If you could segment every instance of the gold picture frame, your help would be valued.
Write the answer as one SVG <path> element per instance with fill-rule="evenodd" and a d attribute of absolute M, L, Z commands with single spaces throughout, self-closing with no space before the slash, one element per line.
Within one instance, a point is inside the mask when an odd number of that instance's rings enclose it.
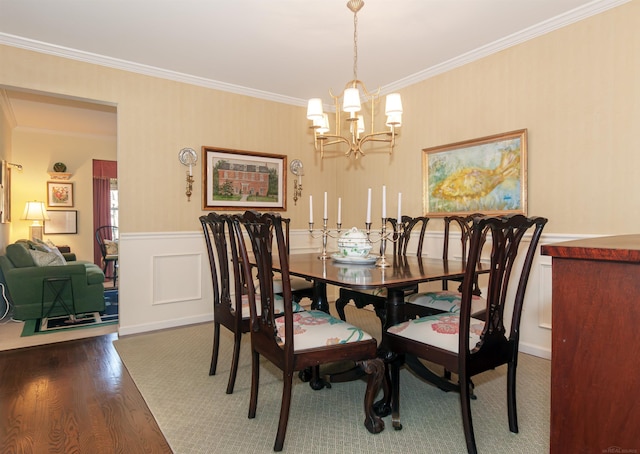
<path fill-rule="evenodd" d="M 430 217 L 442 217 L 452 215 L 466 215 L 478 212 L 489 215 L 518 214 L 527 214 L 527 129 L 523 129 L 430 148 L 423 149 L 423 194 L 424 212 Z"/>

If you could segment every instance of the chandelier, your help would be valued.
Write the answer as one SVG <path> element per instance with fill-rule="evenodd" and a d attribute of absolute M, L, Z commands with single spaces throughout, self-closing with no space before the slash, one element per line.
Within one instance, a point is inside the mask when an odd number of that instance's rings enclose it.
<path fill-rule="evenodd" d="M 313 98 L 308 101 L 307 118 L 312 121 L 315 151 L 320 153 L 324 159 L 325 148 L 341 144 L 345 144 L 350 148 L 343 154 L 347 157 L 353 156 L 357 159 L 365 154 L 362 148 L 367 142 L 380 142 L 389 144 L 389 154 L 393 151 L 397 134 L 396 129 L 401 126 L 402 110 L 401 96 L 397 93 L 393 93 L 386 96 L 385 112 L 387 129 L 375 133 L 375 118 L 376 106 L 379 102 L 380 89 L 373 93 L 368 92 L 363 82 L 358 79 L 357 72 L 357 60 L 358 56 L 357 41 L 357 13 L 364 5 L 364 0 L 349 0 L 346 5 L 354 14 L 354 48 L 353 79 L 347 83 L 342 93 L 336 96 L 329 89 L 329 93 L 335 104 L 335 134 L 330 131 L 328 114 L 324 112 L 321 98 Z M 369 130 L 365 129 L 365 119 L 361 107 L 361 98 L 369 108 Z M 341 109 L 345 116 L 345 123 L 341 121 Z M 331 150 L 336 153 L 342 153 L 338 150 Z"/>

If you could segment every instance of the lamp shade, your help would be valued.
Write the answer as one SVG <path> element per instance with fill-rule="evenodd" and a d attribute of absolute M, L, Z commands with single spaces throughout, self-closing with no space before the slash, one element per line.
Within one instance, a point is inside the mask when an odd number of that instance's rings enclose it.
<path fill-rule="evenodd" d="M 400 114 L 393 114 L 387 116 L 386 125 L 389 126 L 397 126 L 395 127 L 401 126 L 401 121 L 402 115 Z"/>
<path fill-rule="evenodd" d="M 26 220 L 40 221 L 45 220 L 49 220 L 45 207 L 44 202 L 32 201 L 26 203 L 25 208 L 23 215 L 21 219 Z"/>
<path fill-rule="evenodd" d="M 391 93 L 386 96 L 386 100 L 385 113 L 387 116 L 394 115 L 402 114 L 403 110 L 402 109 L 402 103 L 401 98 L 399 93 Z"/>
<path fill-rule="evenodd" d="M 324 134 L 328 133 L 330 129 L 329 126 L 328 114 L 324 113 L 320 119 L 313 118 L 313 124 L 317 129 L 318 134 Z"/>
<path fill-rule="evenodd" d="M 323 107 L 321 98 L 313 98 L 308 100 L 307 118 L 310 120 L 321 120 L 323 115 Z"/>
<path fill-rule="evenodd" d="M 351 113 L 355 112 L 359 112 L 361 109 L 359 90 L 356 88 L 348 88 L 344 90 L 343 101 L 343 111 Z"/>

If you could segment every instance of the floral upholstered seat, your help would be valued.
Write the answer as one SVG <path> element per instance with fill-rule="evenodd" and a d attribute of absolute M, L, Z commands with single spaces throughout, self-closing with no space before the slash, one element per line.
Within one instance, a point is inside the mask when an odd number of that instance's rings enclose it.
<path fill-rule="evenodd" d="M 435 309 L 439 311 L 455 313 L 460 312 L 460 306 L 462 295 L 460 292 L 445 290 L 437 291 L 417 293 L 409 296 L 404 300 L 408 303 L 430 309 Z M 486 305 L 486 300 L 478 295 L 472 295 L 472 314 L 484 309 Z"/>
<path fill-rule="evenodd" d="M 459 313 L 448 312 L 440 314 L 424 317 L 403 322 L 393 326 L 388 329 L 389 333 L 456 353 L 458 352 L 459 346 L 458 342 L 459 338 L 459 326 L 460 318 Z M 469 334 L 469 345 L 474 346 L 479 342 L 485 322 L 472 317 L 471 320 Z"/>
<path fill-rule="evenodd" d="M 371 335 L 365 332 L 360 328 L 345 322 L 322 311 L 313 310 L 294 314 L 293 319 L 294 345 L 294 351 L 298 351 L 331 345 L 344 344 L 372 339 Z M 284 344 L 285 340 L 284 317 L 276 318 L 276 324 L 280 343 Z"/>

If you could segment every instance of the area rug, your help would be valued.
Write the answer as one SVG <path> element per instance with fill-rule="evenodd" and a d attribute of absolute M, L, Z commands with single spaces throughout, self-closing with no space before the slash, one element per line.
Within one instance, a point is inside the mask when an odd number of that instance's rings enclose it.
<path fill-rule="evenodd" d="M 71 321 L 69 315 L 30 320 L 25 321 L 21 337 L 65 331 L 86 328 L 93 328 L 99 326 L 118 324 L 118 289 L 105 291 L 105 310 L 101 312 L 91 312 L 76 315 L 75 321 Z"/>
<path fill-rule="evenodd" d="M 281 372 L 265 361 L 261 362 L 259 398 L 256 419 L 248 419 L 251 374 L 249 336 L 243 336 L 237 382 L 233 394 L 225 394 L 234 337 L 224 328 L 221 334 L 222 347 L 216 376 L 208 376 L 213 334 L 212 323 L 123 337 L 114 342 L 115 347 L 145 400 L 175 454 L 236 453 L 273 453 L 282 389 Z M 333 384 L 332 388 L 315 391 L 295 377 L 290 416 L 283 452 L 299 454 L 344 454 L 372 452 L 383 453 L 399 452 L 410 454 L 466 452 L 461 420 L 459 398 L 456 393 L 447 393 L 422 382 L 404 368 L 401 372 L 401 414 L 403 430 L 393 431 L 390 417 L 384 417 L 386 429 L 376 436 L 368 433 L 363 424 L 364 381 Z M 482 374 L 475 379 L 477 400 L 471 402 L 479 452 L 540 454 L 549 452 L 549 407 L 550 369 L 548 360 L 521 354 L 518 371 L 518 411 L 520 434 L 509 432 L 506 405 L 506 367 Z M 380 324 L 372 312 L 346 306 L 347 319 L 379 337 Z"/>

